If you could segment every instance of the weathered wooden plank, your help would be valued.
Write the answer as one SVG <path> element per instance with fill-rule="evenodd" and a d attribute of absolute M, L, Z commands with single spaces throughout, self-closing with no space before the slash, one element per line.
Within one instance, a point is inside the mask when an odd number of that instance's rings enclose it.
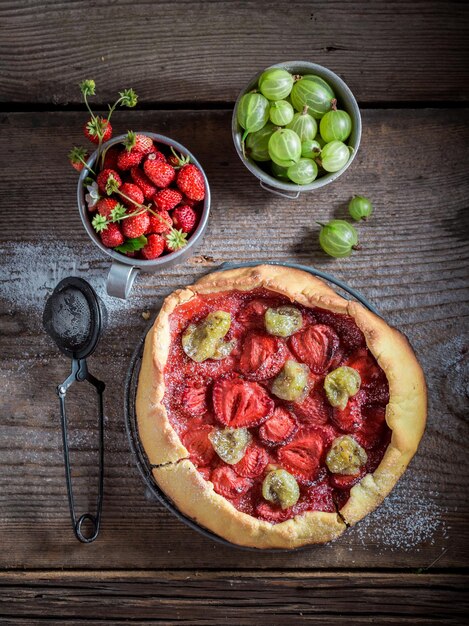
<path fill-rule="evenodd" d="M 275 62 L 294 59 L 305 59 L 325 65 L 343 76 L 360 101 L 468 101 L 469 24 L 467 3 L 452 0 L 375 2 L 345 0 L 278 2 L 137 2 L 122 0 L 106 4 L 53 0 L 22 3 L 6 0 L 0 6 L 0 56 L 2 68 L 0 79 L 0 100 L 13 102 L 74 103 L 80 100 L 76 84 L 85 77 L 96 77 L 101 102 L 110 102 L 121 87 L 133 86 L 142 99 L 151 102 L 232 102 L 252 75 Z"/>
<path fill-rule="evenodd" d="M 141 275 L 133 297 L 126 305 L 106 298 L 110 319 L 109 328 L 90 363 L 91 370 L 108 382 L 106 439 L 107 461 L 103 532 L 94 545 L 80 546 L 73 537 L 68 517 L 54 386 L 67 374 L 67 364 L 40 330 L 40 312 L 46 294 L 60 278 L 72 272 L 86 277 L 102 290 L 108 261 L 87 241 L 74 204 L 75 175 L 64 159 L 70 142 L 79 140 L 82 114 L 4 114 L 0 126 L 4 160 L 0 189 L 4 201 L 0 210 L 0 292 L 2 424 L 0 431 L 0 529 L 2 537 L 1 567 L 169 568 L 210 567 L 286 568 L 427 567 L 438 558 L 435 568 L 467 565 L 468 545 L 466 486 L 467 466 L 464 376 L 467 371 L 467 347 L 464 336 L 467 302 L 468 214 L 467 144 L 468 112 L 439 110 L 374 111 L 364 111 L 364 139 L 357 160 L 340 181 L 316 193 L 303 195 L 298 201 L 281 200 L 262 191 L 237 158 L 231 144 L 228 112 L 135 112 L 121 117 L 121 126 L 163 131 L 189 146 L 203 161 L 212 185 L 213 205 L 210 227 L 197 257 L 163 274 Z M 144 310 L 155 312 L 163 296 L 223 261 L 271 258 L 302 262 L 333 273 L 346 280 L 376 303 L 387 319 L 407 332 L 424 366 L 430 389 L 429 425 L 419 455 L 387 504 L 334 544 L 291 554 L 262 554 L 241 552 L 216 545 L 186 528 L 148 498 L 128 450 L 122 415 L 122 383 L 133 347 L 146 325 L 140 314 Z M 364 249 L 343 261 L 327 260 L 318 248 L 315 220 L 324 221 L 335 215 L 344 215 L 344 205 L 353 193 L 365 193 L 373 199 L 377 211 L 368 224 L 359 226 Z M 74 446 L 81 456 L 76 489 L 84 492 L 94 469 L 92 418 L 83 399 L 76 396 L 74 408 L 85 408 L 75 419 Z M 442 159 L 440 137 L 452 148 Z M 209 258 L 201 265 L 201 253 Z M 82 495 L 81 506 L 89 505 Z"/>
<path fill-rule="evenodd" d="M 368 573 L 252 572 L 201 572 L 189 570 L 177 574 L 158 571 L 142 573 L 135 572 L 75 573 L 51 572 L 0 575 L 0 619 L 60 619 L 68 625 L 78 618 L 94 623 L 113 622 L 185 624 L 235 624 L 243 626 L 254 623 L 265 624 L 304 624 L 308 623 L 335 624 L 346 616 L 347 623 L 358 624 L 378 623 L 389 624 L 461 623 L 469 608 L 466 593 L 467 579 L 461 575 L 441 574 Z"/>

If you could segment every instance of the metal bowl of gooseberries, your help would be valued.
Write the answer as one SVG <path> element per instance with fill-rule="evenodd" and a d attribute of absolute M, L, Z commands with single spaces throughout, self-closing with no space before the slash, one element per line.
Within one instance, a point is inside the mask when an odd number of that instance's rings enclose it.
<path fill-rule="evenodd" d="M 298 198 L 301 193 L 316 190 L 334 181 L 348 169 L 356 156 L 360 144 L 362 128 L 360 110 L 353 94 L 345 82 L 336 74 L 329 69 L 317 64 L 304 61 L 292 61 L 273 65 L 258 73 L 241 92 L 236 102 L 232 119 L 232 136 L 237 153 L 246 167 L 259 181 L 262 188 L 272 193 L 290 198 Z M 298 158 L 298 143 L 291 130 L 300 138 L 301 154 Z M 245 98 L 246 94 L 258 94 L 253 97 Z M 332 110 L 343 113 L 328 115 Z M 294 79 L 290 82 L 286 73 Z M 273 153 L 277 162 L 271 158 Z"/>

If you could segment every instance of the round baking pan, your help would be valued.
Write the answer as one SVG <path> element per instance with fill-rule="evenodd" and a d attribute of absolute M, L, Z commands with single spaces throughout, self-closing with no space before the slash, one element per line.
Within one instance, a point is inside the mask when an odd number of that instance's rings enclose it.
<path fill-rule="evenodd" d="M 279 553 L 292 552 L 314 547 L 314 544 L 292 549 L 263 549 L 235 544 L 212 532 L 181 512 L 172 501 L 159 487 L 153 476 L 152 470 L 154 466 L 150 463 L 141 443 L 139 437 L 135 404 L 139 373 L 143 356 L 145 337 L 155 321 L 151 320 L 137 345 L 131 358 L 124 385 L 124 407 L 125 423 L 130 446 L 133 455 L 138 469 L 152 495 L 178 519 L 191 528 L 208 538 L 220 544 L 242 550 L 269 553 Z M 305 271 L 330 283 L 344 292 L 343 296 L 357 300 L 374 313 L 380 315 L 375 307 L 358 292 L 343 282 L 325 273 L 310 267 L 291 263 L 270 262 L 269 264 L 286 266 Z M 234 263 L 224 263 L 216 271 L 261 265 L 266 264 L 265 260 L 256 262 Z"/>

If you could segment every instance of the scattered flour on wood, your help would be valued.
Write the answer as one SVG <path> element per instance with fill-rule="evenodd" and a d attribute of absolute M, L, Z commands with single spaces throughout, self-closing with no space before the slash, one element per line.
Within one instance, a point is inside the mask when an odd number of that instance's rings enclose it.
<path fill-rule="evenodd" d="M 367 546 L 375 545 L 391 551 L 418 551 L 425 546 L 434 545 L 436 535 L 447 538 L 449 529 L 443 520 L 446 510 L 439 502 L 439 494 L 435 491 L 429 490 L 428 485 L 419 479 L 411 468 L 400 481 L 392 492 L 384 501 L 377 510 L 367 516 L 349 531 L 360 545 Z"/>
<path fill-rule="evenodd" d="M 90 283 L 106 307 L 109 319 L 112 323 L 123 324 L 126 318 L 142 304 L 137 281 L 134 286 L 131 297 L 126 300 L 111 297 L 106 293 L 105 283 L 110 261 L 100 255 L 92 244 L 77 244 L 71 245 L 54 241 L 44 241 L 40 243 L 13 242 L 0 244 L 1 271 L 0 276 L 0 301 L 7 313 L 27 312 L 31 315 L 30 322 L 36 326 L 41 324 L 42 313 L 46 299 L 52 292 L 55 286 L 65 277 L 76 276 L 83 278 Z"/>

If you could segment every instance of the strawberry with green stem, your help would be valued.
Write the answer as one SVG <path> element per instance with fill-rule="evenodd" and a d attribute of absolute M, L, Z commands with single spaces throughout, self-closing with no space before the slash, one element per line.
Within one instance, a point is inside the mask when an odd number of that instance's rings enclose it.
<path fill-rule="evenodd" d="M 85 104 L 91 116 L 85 127 L 85 135 L 93 142 L 98 144 L 98 156 L 97 160 L 98 162 L 101 154 L 101 147 L 103 142 L 111 138 L 112 134 L 112 128 L 110 122 L 112 114 L 118 105 L 132 108 L 136 106 L 138 97 L 133 89 L 125 89 L 121 92 L 119 92 L 119 96 L 112 106 L 109 106 L 109 111 L 107 117 L 96 116 L 91 109 L 87 97 L 95 95 L 95 81 L 91 79 L 87 79 L 81 82 L 79 86 L 84 99 Z"/>
<path fill-rule="evenodd" d="M 92 221 L 92 225 L 98 233 L 105 229 L 109 223 L 119 222 L 125 219 L 137 216 L 147 211 L 165 224 L 167 223 L 164 217 L 150 207 L 139 203 L 120 191 L 119 184 L 112 174 L 110 174 L 106 184 L 106 193 L 109 195 L 116 192 L 133 205 L 137 206 L 136 210 L 129 213 L 123 205 L 119 204 L 110 212 L 110 220 L 99 214 L 95 215 Z M 187 234 L 180 230 L 175 229 L 169 224 L 169 232 L 165 235 L 167 250 L 174 251 L 184 247 L 187 243 Z"/>
<path fill-rule="evenodd" d="M 81 172 L 87 165 L 86 161 L 89 155 L 87 151 L 84 147 L 78 146 L 74 146 L 70 151 L 68 155 L 69 160 L 72 166 L 76 171 Z M 91 168 L 87 168 L 94 174 L 95 172 Z"/>

